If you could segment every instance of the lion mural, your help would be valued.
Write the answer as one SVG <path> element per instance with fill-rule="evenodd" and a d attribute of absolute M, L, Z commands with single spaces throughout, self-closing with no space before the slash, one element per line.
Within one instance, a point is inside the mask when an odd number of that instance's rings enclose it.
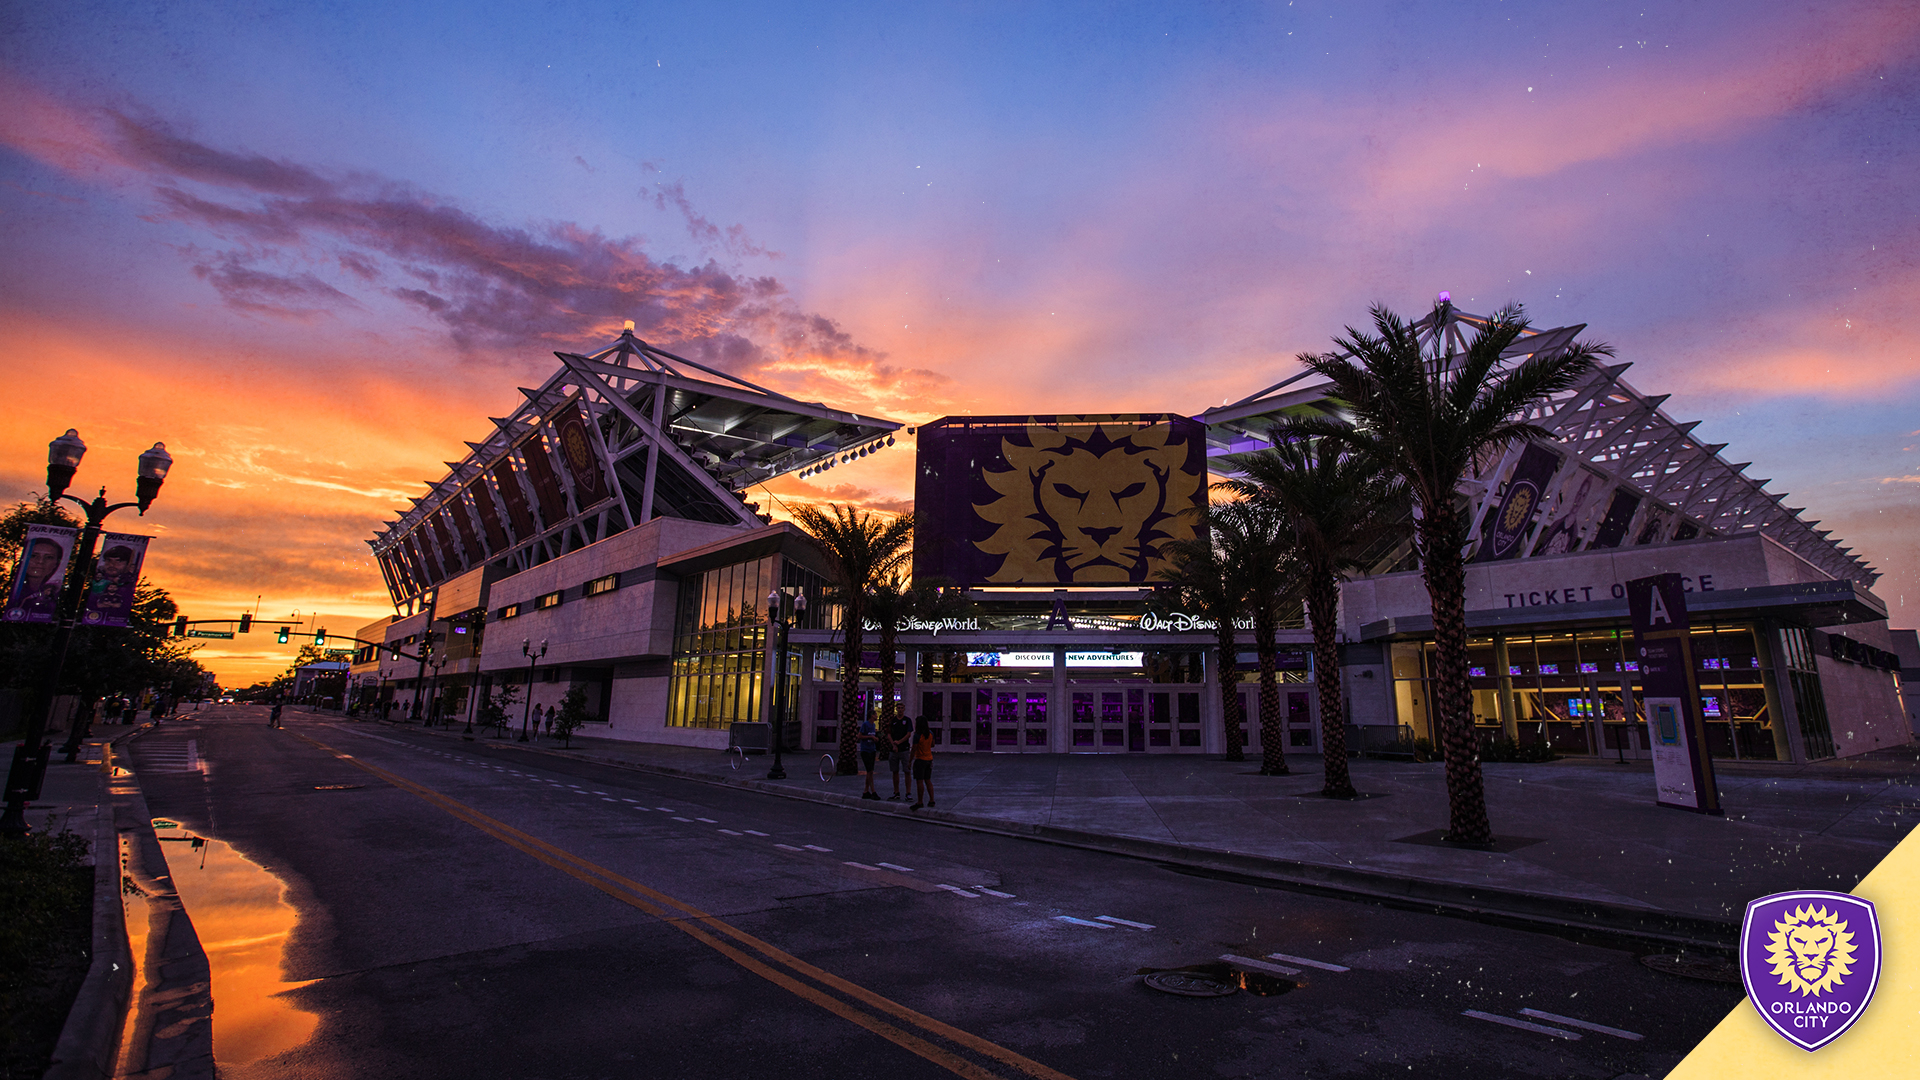
<path fill-rule="evenodd" d="M 1206 475 L 1190 466 L 1194 437 L 1176 438 L 1172 423 L 1136 416 L 1108 417 L 1062 417 L 1049 424 L 1028 423 L 1024 442 L 1004 437 L 1000 446 L 1009 470 L 984 472 L 983 480 L 1000 498 L 973 508 L 979 518 L 998 527 L 989 537 L 974 542 L 980 552 L 1004 557 L 1000 567 L 986 578 L 993 583 L 1144 583 L 1162 565 L 1161 544 L 1194 536 L 1194 522 L 1180 513 L 1198 503 Z"/>

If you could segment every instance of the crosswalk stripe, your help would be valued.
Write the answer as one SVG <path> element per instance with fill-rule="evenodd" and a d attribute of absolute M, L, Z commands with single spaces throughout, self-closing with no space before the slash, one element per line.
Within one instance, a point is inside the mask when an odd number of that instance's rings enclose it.
<path fill-rule="evenodd" d="M 1269 974 L 1285 976 L 1293 976 L 1301 974 L 1300 970 L 1232 954 L 1222 954 L 1219 959 L 1235 966 Z"/>
<path fill-rule="evenodd" d="M 1333 972 L 1347 972 L 1352 970 L 1348 967 L 1281 953 L 1268 953 L 1268 958 Z"/>
<path fill-rule="evenodd" d="M 1144 931 L 1155 929 L 1155 925 L 1138 922 L 1106 915 L 1095 917 L 1100 921 L 1116 924 Z"/>
<path fill-rule="evenodd" d="M 1642 1035 L 1628 1031 L 1535 1009 L 1529 1008 L 1520 1010 L 1521 1015 L 1528 1016 L 1606 1034 L 1633 1041 L 1640 1041 L 1644 1039 Z"/>
<path fill-rule="evenodd" d="M 1054 917 L 1055 921 L 1060 921 L 1079 926 L 1107 930 L 1115 929 L 1111 924 L 1081 919 L 1064 915 Z"/>
<path fill-rule="evenodd" d="M 1462 1015 L 1519 1029 L 1526 1030 L 1568 1040 L 1580 1040 L 1582 1036 L 1573 1032 L 1472 1009 L 1463 1011 Z"/>

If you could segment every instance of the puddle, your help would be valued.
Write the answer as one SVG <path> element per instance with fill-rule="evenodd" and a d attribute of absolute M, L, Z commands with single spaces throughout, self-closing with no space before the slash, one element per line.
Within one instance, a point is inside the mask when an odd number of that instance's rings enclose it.
<path fill-rule="evenodd" d="M 186 835 L 174 823 L 155 820 L 156 832 L 164 840 L 172 882 L 208 956 L 215 1009 L 213 1026 L 214 1058 L 222 1068 L 246 1065 L 304 1045 L 318 1026 L 319 1016 L 297 1009 L 283 994 L 311 982 L 284 982 L 281 977 L 284 946 L 297 922 L 297 912 L 285 899 L 282 881 L 220 840 Z"/>

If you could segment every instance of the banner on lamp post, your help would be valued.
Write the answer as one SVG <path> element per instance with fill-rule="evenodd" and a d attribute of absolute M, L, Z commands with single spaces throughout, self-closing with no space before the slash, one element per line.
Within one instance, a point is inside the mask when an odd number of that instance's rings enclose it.
<path fill-rule="evenodd" d="M 136 588 L 150 537 L 127 534 L 106 533 L 98 559 L 93 579 L 88 588 L 81 618 L 83 625 L 106 627 L 126 627 L 135 601 Z"/>
<path fill-rule="evenodd" d="M 1671 573 L 1625 582 L 1641 686 L 1641 701 L 1646 716 L 1659 805 L 1718 815 L 1721 811 L 1712 765 L 1705 746 L 1705 731 L 1691 652 L 1690 627 L 1682 575 Z"/>
<path fill-rule="evenodd" d="M 34 524 L 27 526 L 19 560 L 5 608 L 4 619 L 10 622 L 52 622 L 56 619 L 67 568 L 77 540 L 78 530 L 67 527 Z"/>

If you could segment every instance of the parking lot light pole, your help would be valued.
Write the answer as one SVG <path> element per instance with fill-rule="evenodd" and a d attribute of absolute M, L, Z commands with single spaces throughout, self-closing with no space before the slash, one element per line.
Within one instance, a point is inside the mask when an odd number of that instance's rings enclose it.
<path fill-rule="evenodd" d="M 788 653 L 788 634 L 793 622 L 805 613 L 806 599 L 804 593 L 797 593 L 792 597 L 790 614 L 783 589 L 776 588 L 768 593 L 769 645 L 777 650 L 775 665 L 770 738 L 773 760 L 767 779 L 786 779 L 782 758 L 787 701 L 786 696 Z"/>
<path fill-rule="evenodd" d="M 5 811 L 0 816 L 0 835 L 18 838 L 29 834 L 25 813 L 26 802 L 37 797 L 51 747 L 42 743 L 51 715 L 81 603 L 93 568 L 93 549 L 107 516 L 132 505 L 143 515 L 157 495 L 173 461 L 161 442 L 139 456 L 135 502 L 107 503 L 104 486 L 91 502 L 65 494 L 87 449 L 75 430 L 71 429 L 50 443 L 47 472 L 48 502 L 71 501 L 85 510 L 87 523 L 75 546 L 74 563 L 56 615 L 56 630 L 51 647 L 41 698 L 30 714 L 24 742 L 15 749 L 5 788 Z"/>
<path fill-rule="evenodd" d="M 529 669 L 526 685 L 527 700 L 523 705 L 523 728 L 518 741 L 523 742 L 530 742 L 528 731 L 530 720 L 531 701 L 534 671 L 535 666 L 548 650 L 548 642 L 542 639 L 536 650 L 529 639 L 523 639 L 523 654 L 529 658 Z"/>

